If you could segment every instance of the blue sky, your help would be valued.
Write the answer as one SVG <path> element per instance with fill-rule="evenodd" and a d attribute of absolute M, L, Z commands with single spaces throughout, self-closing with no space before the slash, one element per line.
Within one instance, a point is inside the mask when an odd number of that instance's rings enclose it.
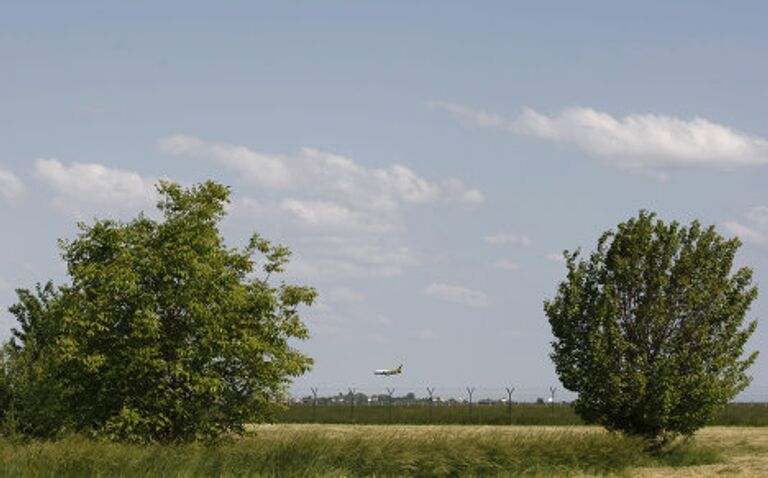
<path fill-rule="evenodd" d="M 13 288 L 52 278 L 65 280 L 55 238 L 74 236 L 76 221 L 105 216 L 130 217 L 153 206 L 153 184 L 159 177 L 190 183 L 213 178 L 233 187 L 233 205 L 223 229 L 231 245 L 243 244 L 252 230 L 291 246 L 295 259 L 287 279 L 317 286 L 322 301 L 305 315 L 314 338 L 299 346 L 317 360 L 314 370 L 295 384 L 297 394 L 314 385 L 330 393 L 352 387 L 375 392 L 389 386 L 422 394 L 426 385 L 456 396 L 469 384 L 504 397 L 503 386 L 514 384 L 523 400 L 542 396 L 557 380 L 547 355 L 551 336 L 541 305 L 564 275 L 564 265 L 553 259 L 564 249 L 592 249 L 600 233 L 646 208 L 683 223 L 696 218 L 744 241 L 738 264 L 753 266 L 757 284 L 765 284 L 768 271 L 768 92 L 764 2 L 644 2 L 631 5 L 608 2 L 445 2 L 11 2 L 3 2 L 0 25 L 0 220 L 4 224 L 0 252 L 0 336 L 7 337 L 14 320 L 5 310 L 14 300 Z M 762 356 L 752 370 L 756 382 L 741 397 L 764 400 L 768 389 L 768 367 Z M 371 376 L 371 369 L 405 363 L 405 375 L 384 379 Z M 748 348 L 764 350 L 768 333 L 761 324 Z M 749 318 L 765 318 L 768 304 L 763 297 L 753 307 Z"/>

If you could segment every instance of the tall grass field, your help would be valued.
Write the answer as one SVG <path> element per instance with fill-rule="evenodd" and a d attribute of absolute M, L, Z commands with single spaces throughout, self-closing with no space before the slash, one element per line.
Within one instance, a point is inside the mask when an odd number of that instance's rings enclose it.
<path fill-rule="evenodd" d="M 251 427 L 248 435 L 213 446 L 199 444 L 135 446 L 91 441 L 81 437 L 70 437 L 54 442 L 38 442 L 16 444 L 8 440 L 0 440 L 0 476 L 69 477 L 122 477 L 273 476 L 277 477 L 322 476 L 336 477 L 347 476 L 538 476 L 629 475 L 641 472 L 661 476 L 692 466 L 716 466 L 732 455 L 739 440 L 729 439 L 725 445 L 716 440 L 720 432 L 704 433 L 703 439 L 677 445 L 664 454 L 653 456 L 646 453 L 642 442 L 593 427 L 398 426 L 356 425 L 262 425 Z M 735 434 L 752 445 L 751 453 L 768 450 L 768 429 L 742 429 Z"/>
<path fill-rule="evenodd" d="M 643 441 L 604 431 L 598 427 L 584 426 L 568 405 L 514 404 L 511 411 L 514 422 L 527 426 L 476 424 L 492 422 L 508 423 L 511 410 L 507 406 L 474 406 L 470 422 L 468 406 L 436 406 L 430 411 L 421 405 L 361 407 L 329 406 L 291 406 L 281 418 L 286 421 L 326 421 L 322 423 L 288 423 L 250 426 L 245 437 L 232 437 L 218 444 L 148 445 L 142 446 L 99 442 L 76 435 L 53 442 L 42 441 L 22 442 L 0 437 L 0 476 L 41 477 L 123 477 L 272 476 L 276 477 L 437 476 L 632 476 L 655 477 L 680 476 L 768 476 L 768 434 L 766 405 L 733 404 L 717 419 L 730 427 L 708 427 L 698 432 L 692 441 L 680 441 L 660 455 L 649 454 Z M 419 425 L 377 424 L 391 420 Z M 428 420 L 450 424 L 427 425 Z M 354 418 L 358 424 L 342 423 Z"/>

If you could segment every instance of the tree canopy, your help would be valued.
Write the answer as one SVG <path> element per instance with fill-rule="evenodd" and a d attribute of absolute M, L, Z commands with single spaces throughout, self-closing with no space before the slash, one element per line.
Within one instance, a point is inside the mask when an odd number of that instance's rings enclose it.
<path fill-rule="evenodd" d="M 574 408 L 586 421 L 603 425 L 609 429 L 661 440 L 675 434 L 691 434 L 703 425 L 752 380 L 745 372 L 756 359 L 757 351 L 742 358 L 744 345 L 757 326 L 754 320 L 743 327 L 746 314 L 757 295 L 750 268 L 741 268 L 731 274 L 735 255 L 740 245 L 739 239 L 724 239 L 712 226 L 704 228 L 696 220 L 686 227 L 674 222 L 668 224 L 656 218 L 655 214 L 641 211 L 638 216 L 603 234 L 598 241 L 597 248 L 588 259 L 579 259 L 580 252 L 565 252 L 568 272 L 552 300 L 545 301 L 544 308 L 555 338 L 551 355 L 563 385 L 578 394 Z"/>
<path fill-rule="evenodd" d="M 91 433 L 112 439 L 139 441 L 170 441 L 217 437 L 222 433 L 241 431 L 244 422 L 266 420 L 284 394 L 290 378 L 306 373 L 313 361 L 292 346 L 293 339 L 306 339 L 309 333 L 299 317 L 298 307 L 312 304 L 317 292 L 312 288 L 287 284 L 272 285 L 268 279 L 284 270 L 291 252 L 254 234 L 244 249 L 227 248 L 218 228 L 230 196 L 229 188 L 210 181 L 187 188 L 171 182 L 159 183 L 161 221 L 141 214 L 129 223 L 107 219 L 79 225 L 80 233 L 74 240 L 59 242 L 71 282 L 65 285 L 39 284 L 34 291 L 18 289 L 19 302 L 10 308 L 20 324 L 3 354 L 0 405 L 4 405 L 4 421 L 16 431 L 35 436 L 53 436 L 65 430 Z"/>

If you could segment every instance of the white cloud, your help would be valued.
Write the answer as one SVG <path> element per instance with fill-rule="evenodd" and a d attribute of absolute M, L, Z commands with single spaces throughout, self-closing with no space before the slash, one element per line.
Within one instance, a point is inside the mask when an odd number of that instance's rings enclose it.
<path fill-rule="evenodd" d="M 316 229 L 359 231 L 361 232 L 380 233 L 396 229 L 399 225 L 399 220 L 390 214 L 380 213 L 376 214 L 366 213 L 332 201 L 305 201 L 293 198 L 286 198 L 280 204 L 280 208 L 286 212 L 299 222 Z"/>
<path fill-rule="evenodd" d="M 648 173 L 661 177 L 666 175 L 665 169 L 681 167 L 712 167 L 724 169 L 768 164 L 768 139 L 752 135 L 697 117 L 685 119 L 665 115 L 643 114 L 632 114 L 618 119 L 607 113 L 581 107 L 565 109 L 556 116 L 548 116 L 531 109 L 525 109 L 515 118 L 506 118 L 499 115 L 443 102 L 432 105 L 447 111 L 460 120 L 471 125 L 501 129 L 517 134 L 529 135 L 552 141 L 573 144 L 589 156 L 603 160 L 623 169 Z"/>
<path fill-rule="evenodd" d="M 545 256 L 546 259 L 552 262 L 559 263 L 563 263 L 563 265 L 566 261 L 562 253 L 556 253 L 552 252 L 554 253 L 550 253 Z"/>
<path fill-rule="evenodd" d="M 414 252 L 405 246 L 396 246 L 384 239 L 377 243 L 375 236 L 368 237 L 324 236 L 313 240 L 317 250 L 322 251 L 329 255 L 333 254 L 340 258 L 349 260 L 372 267 L 385 266 L 394 266 L 416 265 L 421 262 Z"/>
<path fill-rule="evenodd" d="M 508 271 L 514 271 L 520 268 L 519 264 L 509 260 L 499 260 L 494 263 L 494 267 L 500 269 Z"/>
<path fill-rule="evenodd" d="M 278 236 L 290 244 L 295 254 L 288 271 L 299 280 L 332 281 L 366 277 L 392 277 L 401 275 L 407 268 L 422 263 L 419 255 L 404 244 L 398 217 L 388 219 L 376 215 L 368 216 L 340 205 L 310 202 L 287 199 L 277 203 L 246 198 L 240 198 L 233 203 L 231 219 L 237 223 L 259 223 L 259 230 L 265 233 L 269 231 L 279 231 Z M 353 220 L 343 222 L 350 215 L 354 216 Z M 382 222 L 375 222 L 378 217 Z"/>
<path fill-rule="evenodd" d="M 195 137 L 184 135 L 176 135 L 160 139 L 160 146 L 166 152 L 177 155 L 184 155 L 211 159 L 234 169 L 243 174 L 248 178 L 263 186 L 277 188 L 288 187 L 292 181 L 292 174 L 287 165 L 287 158 L 276 155 L 262 154 L 241 146 L 223 144 L 207 143 Z"/>
<path fill-rule="evenodd" d="M 333 202 L 319 201 L 303 201 L 295 199 L 287 199 L 282 201 L 281 206 L 283 209 L 293 214 L 298 218 L 303 221 L 313 225 L 318 224 L 345 225 L 351 222 L 356 222 L 355 214 L 348 208 L 344 206 Z"/>
<path fill-rule="evenodd" d="M 97 213 L 134 212 L 138 209 L 150 208 L 156 200 L 155 179 L 143 177 L 135 172 L 109 168 L 100 164 L 84 163 L 73 163 L 67 166 L 55 159 L 41 159 L 36 161 L 35 168 L 37 176 L 56 192 L 53 202 L 55 206 L 67 212 L 81 217 Z"/>
<path fill-rule="evenodd" d="M 728 232 L 738 237 L 744 242 L 756 244 L 764 244 L 768 241 L 768 237 L 764 233 L 742 224 L 734 221 L 728 221 L 724 223 L 724 225 Z"/>
<path fill-rule="evenodd" d="M 290 264 L 289 272 L 302 280 L 321 281 L 340 281 L 370 277 L 383 278 L 401 276 L 407 268 L 419 263 L 418 259 L 408 250 L 402 251 L 394 247 L 380 246 L 379 250 L 381 254 L 375 257 L 361 257 L 355 254 L 345 254 L 344 249 L 330 250 L 315 249 L 310 246 L 306 247 L 293 247 L 294 250 L 301 249 L 306 253 L 296 255 Z M 362 245 L 369 249 L 376 249 L 377 245 Z"/>
<path fill-rule="evenodd" d="M 500 232 L 498 233 L 492 234 L 485 236 L 485 241 L 494 245 L 504 245 L 527 246 L 531 245 L 531 240 L 526 235 L 510 232 Z"/>
<path fill-rule="evenodd" d="M 515 130 L 515 122 L 497 114 L 479 110 L 443 101 L 427 103 L 430 107 L 447 111 L 453 116 L 469 126 L 475 126 L 511 130 Z"/>
<path fill-rule="evenodd" d="M 449 200 L 471 205 L 483 203 L 485 199 L 483 194 L 479 190 L 467 188 L 464 183 L 464 182 L 457 178 L 447 178 L 442 181 L 443 187 Z"/>
<path fill-rule="evenodd" d="M 310 148 L 303 148 L 296 154 L 290 156 L 262 153 L 240 146 L 206 142 L 193 136 L 176 135 L 159 140 L 161 148 L 171 154 L 192 156 L 212 160 L 233 169 L 257 184 L 269 188 L 296 191 L 368 209 L 395 209 L 402 203 L 429 203 L 440 199 L 440 186 L 419 176 L 406 166 L 395 164 L 385 168 L 370 168 L 364 167 L 343 156 Z"/>
<path fill-rule="evenodd" d="M 24 185 L 12 172 L 0 169 L 0 196 L 6 201 L 10 203 L 14 201 L 24 192 Z"/>
<path fill-rule="evenodd" d="M 386 169 L 379 169 L 373 170 L 374 177 L 378 180 L 380 186 L 384 190 L 390 190 L 394 192 L 396 196 L 407 202 L 420 203 L 426 203 L 435 201 L 439 196 L 439 187 L 431 182 L 421 178 L 408 168 L 401 165 L 394 165 Z"/>
<path fill-rule="evenodd" d="M 768 207 L 764 206 L 748 208 L 744 213 L 745 223 L 734 221 L 727 221 L 723 223 L 724 228 L 731 234 L 738 237 L 742 242 L 758 245 L 768 245 Z"/>
<path fill-rule="evenodd" d="M 245 216 L 251 218 L 263 218 L 268 216 L 278 209 L 275 206 L 253 198 L 247 197 L 241 197 L 232 201 L 229 206 L 229 213 L 236 216 Z"/>
<path fill-rule="evenodd" d="M 487 295 L 480 291 L 461 286 L 442 283 L 431 283 L 424 291 L 426 295 L 446 301 L 474 307 L 482 307 L 490 305 L 490 301 Z"/>
<path fill-rule="evenodd" d="M 768 207 L 764 206 L 760 206 L 754 207 L 748 209 L 745 213 L 747 220 L 757 225 L 762 226 L 768 226 Z"/>
<path fill-rule="evenodd" d="M 419 176 L 407 167 L 395 164 L 385 168 L 365 168 L 347 157 L 304 147 L 296 155 L 286 156 L 259 153 L 244 147 L 206 142 L 191 136 L 177 135 L 160 140 L 161 148 L 169 153 L 202 157 L 225 165 L 268 190 L 289 196 L 271 203 L 250 199 L 250 205 L 258 204 L 288 214 L 296 227 L 302 227 L 304 231 L 368 234 L 400 230 L 402 226 L 401 211 L 405 205 L 435 202 L 440 196 L 440 186 Z"/>
<path fill-rule="evenodd" d="M 338 279 L 365 277 L 390 277 L 402 274 L 405 269 L 421 262 L 420 256 L 405 245 L 405 229 L 404 211 L 417 205 L 441 201 L 477 204 L 484 200 L 480 191 L 466 187 L 460 179 L 452 178 L 436 182 L 423 178 L 404 165 L 395 164 L 380 168 L 365 167 L 346 157 L 305 147 L 291 156 L 260 153 L 241 146 L 211 143 L 189 136 L 177 135 L 159 140 L 160 147 L 168 153 L 204 158 L 229 168 L 259 187 L 257 198 L 249 196 L 234 200 L 231 210 L 235 220 L 259 220 L 263 227 L 276 229 L 289 240 L 297 254 L 290 268 L 303 278 Z"/>
<path fill-rule="evenodd" d="M 405 269 L 422 263 L 421 258 L 407 246 L 400 244 L 397 238 L 376 235 L 364 236 L 350 235 L 346 236 L 321 236 L 299 239 L 303 253 L 297 256 L 290 269 L 300 276 L 317 280 L 343 280 L 351 278 L 374 277 L 394 277 L 402 275 Z"/>

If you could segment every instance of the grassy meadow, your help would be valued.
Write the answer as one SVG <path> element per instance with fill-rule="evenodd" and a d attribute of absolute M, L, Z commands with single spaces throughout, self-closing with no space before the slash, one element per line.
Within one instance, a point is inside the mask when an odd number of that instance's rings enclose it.
<path fill-rule="evenodd" d="M 569 404 L 544 405 L 529 403 L 514 403 L 510 409 L 507 405 L 474 405 L 470 411 L 467 404 L 447 405 L 442 404 L 430 406 L 426 404 L 402 405 L 398 404 L 391 407 L 384 405 L 358 405 L 353 408 L 348 404 L 325 405 L 314 407 L 310 404 L 292 404 L 278 416 L 278 422 L 283 423 L 371 424 L 389 424 L 498 425 L 576 426 L 584 424 Z M 760 403 L 736 403 L 728 405 L 712 424 L 718 426 L 768 426 L 768 404 Z"/>
<path fill-rule="evenodd" d="M 283 425 L 253 425 L 246 436 L 212 446 L 199 444 L 138 446 L 90 441 L 81 437 L 70 437 L 54 442 L 37 442 L 19 444 L 0 439 L 0 476 L 69 477 L 94 476 L 124 477 L 147 476 L 188 477 L 207 476 L 277 476 L 281 477 L 320 476 L 573 476 L 596 475 L 619 476 L 705 476 L 710 473 L 732 472 L 746 475 L 768 464 L 768 428 L 709 428 L 701 431 L 693 441 L 679 443 L 662 456 L 647 455 L 641 441 L 606 432 L 594 427 L 557 427 L 317 425 Z"/>
<path fill-rule="evenodd" d="M 425 407 L 421 405 L 376 406 L 329 406 L 291 405 L 280 418 L 286 423 L 250 426 L 245 436 L 228 439 L 217 445 L 193 444 L 143 446 L 100 442 L 73 435 L 54 442 L 38 441 L 22 443 L 0 438 L 0 476 L 61 477 L 101 476 L 134 477 L 160 476 L 179 477 L 216 476 L 335 477 L 358 476 L 634 476 L 705 476 L 723 473 L 741 476 L 761 476 L 759 470 L 768 469 L 768 427 L 755 426 L 768 424 L 768 405 L 731 404 L 717 420 L 731 426 L 705 428 L 692 441 L 681 441 L 659 456 L 648 455 L 641 440 L 608 433 L 597 427 L 585 426 L 567 405 L 512 404 L 512 410 L 505 406 L 473 406 L 471 418 L 467 405 Z M 326 423 L 300 423 L 315 420 Z"/>

